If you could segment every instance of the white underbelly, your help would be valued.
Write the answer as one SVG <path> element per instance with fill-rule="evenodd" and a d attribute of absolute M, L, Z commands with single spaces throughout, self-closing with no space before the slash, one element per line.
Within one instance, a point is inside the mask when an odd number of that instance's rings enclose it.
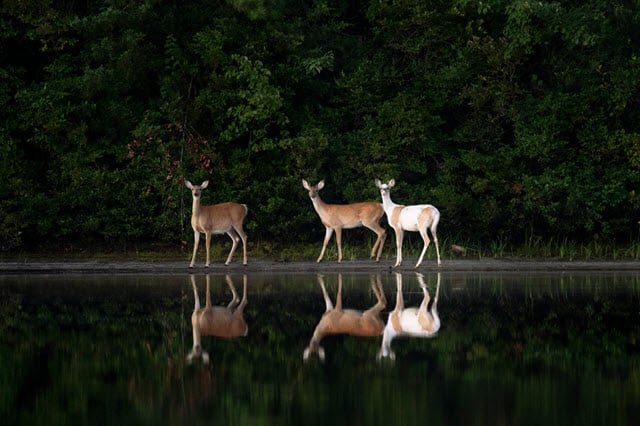
<path fill-rule="evenodd" d="M 402 334 L 410 336 L 427 337 L 433 336 L 439 330 L 439 325 L 433 329 L 425 330 L 418 320 L 418 308 L 407 308 L 402 312 L 401 319 Z"/>

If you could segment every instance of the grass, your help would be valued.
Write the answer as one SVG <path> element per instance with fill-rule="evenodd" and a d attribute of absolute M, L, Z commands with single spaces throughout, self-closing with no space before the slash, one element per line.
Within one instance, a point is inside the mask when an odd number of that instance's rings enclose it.
<path fill-rule="evenodd" d="M 488 243 L 483 243 L 446 237 L 440 239 L 440 250 L 442 259 L 471 259 L 516 257 L 534 259 L 539 258 L 565 260 L 607 260 L 640 259 L 640 240 L 626 243 L 594 241 L 587 243 L 578 243 L 563 239 L 554 239 L 530 238 L 524 244 L 514 245 L 502 240 L 495 240 Z M 191 258 L 193 243 L 191 241 L 181 244 L 146 244 L 133 247 L 90 246 L 41 247 L 34 250 L 18 250 L 0 253 L 0 261 L 23 261 L 47 259 L 76 260 L 94 260 L 187 261 Z M 248 241 L 248 258 L 286 262 L 295 261 L 315 261 L 321 252 L 322 240 L 312 243 L 287 244 L 267 241 Z M 348 261 L 368 259 L 375 239 L 366 237 L 354 242 L 343 234 L 343 260 Z M 403 248 L 403 257 L 407 259 L 419 256 L 424 244 L 418 234 L 406 233 Z M 211 247 L 211 258 L 217 260 L 225 260 L 231 246 L 228 239 L 220 237 L 213 240 Z M 394 260 L 396 255 L 395 236 L 389 235 L 386 241 L 381 259 Z M 323 260 L 337 260 L 337 246 L 333 238 L 328 245 Z M 436 258 L 436 252 L 432 242 L 425 256 L 425 260 Z M 204 240 L 202 238 L 196 259 L 204 260 L 205 254 Z M 452 249 L 453 244 L 465 249 L 462 253 Z M 233 257 L 241 256 L 241 245 Z"/>

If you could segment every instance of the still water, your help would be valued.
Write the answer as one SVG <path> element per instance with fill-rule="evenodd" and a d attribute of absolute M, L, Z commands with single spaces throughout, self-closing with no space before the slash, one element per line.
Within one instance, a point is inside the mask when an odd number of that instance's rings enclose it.
<path fill-rule="evenodd" d="M 311 425 L 327 424 L 374 425 L 380 424 L 531 425 L 632 425 L 640 411 L 640 272 L 546 273 L 446 272 L 365 274 L 365 273 L 210 275 L 89 274 L 0 276 L 0 417 L 6 425 L 147 424 Z M 396 306 L 404 308 L 392 321 Z M 341 311 L 336 299 L 341 292 Z M 420 327 L 430 330 L 416 335 Z"/>

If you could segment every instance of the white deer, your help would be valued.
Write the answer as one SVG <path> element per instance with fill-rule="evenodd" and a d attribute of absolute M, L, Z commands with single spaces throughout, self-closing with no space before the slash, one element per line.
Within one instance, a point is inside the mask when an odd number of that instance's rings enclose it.
<path fill-rule="evenodd" d="M 206 237 L 206 267 L 210 266 L 210 247 L 212 234 L 221 234 L 226 233 L 232 239 L 232 246 L 226 261 L 225 266 L 230 263 L 239 241 L 242 240 L 243 248 L 243 264 L 247 265 L 247 255 L 246 251 L 247 237 L 243 229 L 243 223 L 248 211 L 247 205 L 242 204 L 227 202 L 219 204 L 204 206 L 201 205 L 201 198 L 202 190 L 208 187 L 209 181 L 205 181 L 200 185 L 194 185 L 187 180 L 184 180 L 185 186 L 191 190 L 193 198 L 191 224 L 194 231 L 194 246 L 192 259 L 189 266 L 194 268 L 196 255 L 200 238 L 200 233 L 204 233 Z"/>
<path fill-rule="evenodd" d="M 342 262 L 342 252 L 341 245 L 342 229 L 349 229 L 364 226 L 370 229 L 377 234 L 377 239 L 372 248 L 371 257 L 376 256 L 376 262 L 378 262 L 382 252 L 384 242 L 386 238 L 386 231 L 380 226 L 379 222 L 384 213 L 382 205 L 376 202 L 362 202 L 351 204 L 342 205 L 336 204 L 326 204 L 320 197 L 319 192 L 324 186 L 324 180 L 322 180 L 315 185 L 311 185 L 303 178 L 302 183 L 304 188 L 308 190 L 309 196 L 317 213 L 326 229 L 325 236 L 321 252 L 317 260 L 318 263 L 322 260 L 328 243 L 335 230 L 338 250 L 338 262 Z"/>
<path fill-rule="evenodd" d="M 419 307 L 411 307 L 405 308 L 402 290 L 402 274 L 396 273 L 397 292 L 395 309 L 390 314 L 384 330 L 381 348 L 377 356 L 378 361 L 384 357 L 388 357 L 393 361 L 395 358 L 395 354 L 391 348 L 391 343 L 394 338 L 401 336 L 405 336 L 425 338 L 431 338 L 436 336 L 440 328 L 441 324 L 437 309 L 441 277 L 440 271 L 438 272 L 437 279 L 437 284 L 435 296 L 431 307 L 429 307 L 430 299 L 430 295 L 423 278 L 422 274 L 416 273 L 418 281 L 424 295 L 422 303 Z"/>
<path fill-rule="evenodd" d="M 209 359 L 209 354 L 202 349 L 201 336 L 212 336 L 226 338 L 242 337 L 247 335 L 248 331 L 248 327 L 244 318 L 244 309 L 247 303 L 247 276 L 243 275 L 243 292 L 242 299 L 239 298 L 235 288 L 231 279 L 228 275 L 225 278 L 227 284 L 232 293 L 232 299 L 226 307 L 211 305 L 210 288 L 210 278 L 208 274 L 206 277 L 206 303 L 204 308 L 201 308 L 196 285 L 195 278 L 192 274 L 190 277 L 194 293 L 195 302 L 194 305 L 194 310 L 191 317 L 193 337 L 193 344 L 192 349 L 185 359 L 190 363 L 194 358 L 202 357 L 204 363 L 208 365 Z"/>
<path fill-rule="evenodd" d="M 326 306 L 326 310 L 317 325 L 308 346 L 303 353 L 303 359 L 307 360 L 311 354 L 316 353 L 322 362 L 325 358 L 325 352 L 320 343 L 325 336 L 330 335 L 344 334 L 354 336 L 380 336 L 384 328 L 384 323 L 380 316 L 381 311 L 386 307 L 386 301 L 379 275 L 374 283 L 372 276 L 371 287 L 377 299 L 377 303 L 366 311 L 362 311 L 351 309 L 343 309 L 342 304 L 342 276 L 338 274 L 338 287 L 335 308 L 326 290 L 323 276 L 318 274 L 318 279 L 323 295 Z"/>
<path fill-rule="evenodd" d="M 436 231 L 440 218 L 440 213 L 436 207 L 428 204 L 406 206 L 395 204 L 390 197 L 390 190 L 395 184 L 395 179 L 390 180 L 388 184 L 383 184 L 379 179 L 375 179 L 375 184 L 380 190 L 383 205 L 389 225 L 394 229 L 396 237 L 397 255 L 397 259 L 394 267 L 400 266 L 402 262 L 402 248 L 404 231 L 419 232 L 424 242 L 424 246 L 421 254 L 415 267 L 419 267 L 430 243 L 428 229 L 431 233 L 436 247 L 438 268 L 441 266 L 438 239 Z"/>

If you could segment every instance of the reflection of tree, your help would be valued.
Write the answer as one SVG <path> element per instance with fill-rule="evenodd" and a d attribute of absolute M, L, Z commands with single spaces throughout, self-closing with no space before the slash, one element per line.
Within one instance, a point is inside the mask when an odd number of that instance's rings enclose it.
<path fill-rule="evenodd" d="M 606 370 L 610 373 L 625 375 L 630 361 L 639 362 L 632 355 L 639 347 L 629 352 L 628 336 L 638 335 L 640 328 L 634 324 L 633 312 L 637 311 L 638 301 L 627 297 L 618 297 L 614 294 L 595 294 L 576 290 L 576 286 L 565 282 L 560 285 L 547 286 L 539 282 L 517 286 L 507 280 L 500 284 L 494 279 L 489 287 L 482 282 L 478 282 L 457 293 L 447 304 L 447 335 L 437 342 L 451 357 L 443 357 L 441 361 L 449 363 L 460 371 L 478 371 L 474 366 L 501 368 L 507 364 L 520 373 L 561 372 L 573 375 L 582 374 L 586 371 L 601 372 Z"/>
<path fill-rule="evenodd" d="M 0 414 L 7 424 L 56 422 L 70 424 L 108 417 L 112 423 L 175 423 L 205 415 L 212 422 L 233 418 L 239 424 L 255 422 L 255 416 L 273 416 L 283 423 L 320 423 L 308 416 L 337 421 L 338 413 L 355 409 L 361 423 L 371 424 L 394 420 L 388 406 L 401 407 L 407 418 L 425 418 L 427 409 L 435 420 L 491 407 L 511 420 L 520 418 L 542 405 L 563 409 L 574 404 L 576 388 L 607 400 L 614 394 L 620 407 L 636 407 L 640 397 L 640 360 L 639 287 L 613 292 L 604 279 L 578 277 L 537 281 L 507 276 L 470 277 L 461 281 L 444 271 L 441 295 L 443 329 L 436 340 L 407 339 L 393 342 L 400 361 L 394 367 L 374 363 L 380 340 L 331 338 L 324 342 L 331 354 L 325 364 L 313 363 L 303 367 L 300 354 L 321 313 L 315 275 L 267 281 L 259 285 L 250 280 L 251 300 L 245 313 L 252 332 L 243 341 L 206 340 L 207 348 L 217 360 L 207 366 L 197 363 L 185 369 L 184 354 L 191 348 L 189 319 L 193 308 L 189 283 L 182 276 L 171 283 L 151 284 L 146 280 L 124 283 L 0 287 Z M 351 305 L 371 306 L 374 299 L 367 279 L 346 275 L 343 282 Z M 575 414 L 575 424 L 603 413 L 596 405 Z M 229 289 L 222 285 L 211 287 L 214 300 L 227 298 Z M 418 305 L 423 293 L 406 291 L 406 304 Z M 393 279 L 382 276 L 387 295 L 392 295 Z M 448 411 L 442 407 L 462 407 L 466 410 Z M 422 404 L 406 404 L 408 396 Z M 448 392 L 438 392 L 445 383 Z M 630 424 L 623 418 L 615 424 Z M 361 390 L 366 380 L 367 392 Z"/>

